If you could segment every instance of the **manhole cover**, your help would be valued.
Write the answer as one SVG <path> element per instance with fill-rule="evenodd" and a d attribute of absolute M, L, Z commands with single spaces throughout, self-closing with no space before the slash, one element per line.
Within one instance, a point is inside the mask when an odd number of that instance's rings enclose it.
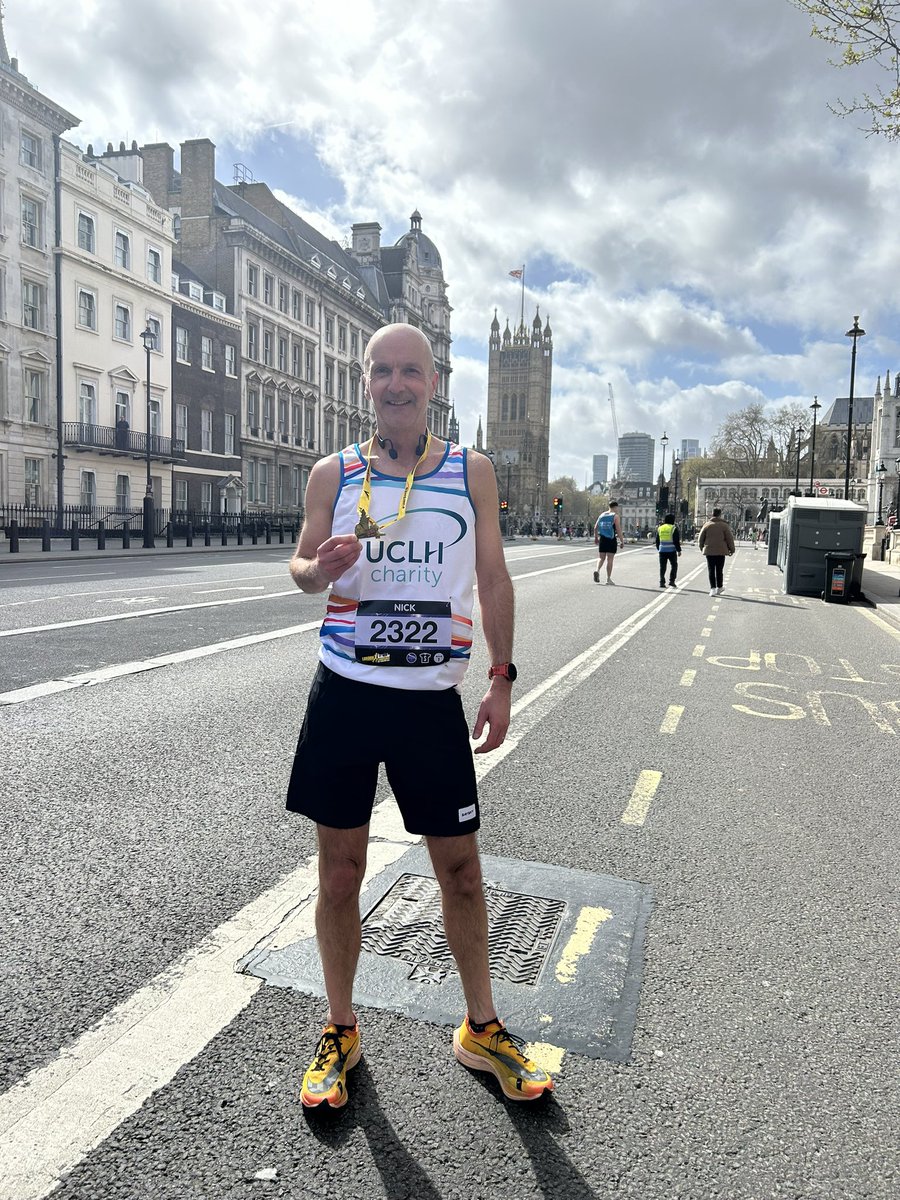
<path fill-rule="evenodd" d="M 398 958 L 412 965 L 411 979 L 440 983 L 450 973 L 456 973 L 455 962 L 444 935 L 439 884 L 436 879 L 407 873 L 402 875 L 365 918 L 362 927 L 362 949 L 373 953 Z M 489 948 L 492 978 L 520 984 L 535 985 L 566 908 L 564 901 L 510 892 L 491 884 L 484 887 L 489 920 Z"/>

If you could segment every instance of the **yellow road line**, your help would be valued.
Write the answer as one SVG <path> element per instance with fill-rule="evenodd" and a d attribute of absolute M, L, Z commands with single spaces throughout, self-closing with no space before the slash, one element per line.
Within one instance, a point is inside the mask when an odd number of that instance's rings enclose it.
<path fill-rule="evenodd" d="M 701 657 L 704 655 L 706 647 L 701 644 L 696 645 L 692 653 L 692 657 Z"/>
<path fill-rule="evenodd" d="M 540 1067 L 552 1075 L 558 1074 L 561 1070 L 565 1052 L 563 1048 L 547 1043 L 527 1043 L 525 1047 L 525 1054 Z"/>
<path fill-rule="evenodd" d="M 690 687 L 693 683 L 697 673 L 697 670 L 685 670 L 680 681 L 681 686 Z"/>
<path fill-rule="evenodd" d="M 707 637 L 711 636 L 712 629 L 708 627 L 704 627 L 701 632 L 701 637 Z"/>
<path fill-rule="evenodd" d="M 856 611 L 900 642 L 900 631 L 875 614 L 863 609 L 856 608 Z"/>
<path fill-rule="evenodd" d="M 662 777 L 661 771 L 643 770 L 640 774 L 628 805 L 621 818 L 621 823 L 636 826 L 643 826 L 651 803 Z"/>
<path fill-rule="evenodd" d="M 612 917 L 612 911 L 606 908 L 585 906 L 580 909 L 575 928 L 558 961 L 556 969 L 556 980 L 562 984 L 570 984 L 576 979 L 579 960 L 587 955 L 590 951 L 598 930 L 603 923 Z"/>
<path fill-rule="evenodd" d="M 715 613 L 708 615 L 707 620 L 710 622 L 714 621 L 718 618 L 717 617 Z"/>
<path fill-rule="evenodd" d="M 676 732 L 679 721 L 684 711 L 684 706 L 674 705 L 670 705 L 667 709 L 666 714 L 660 729 L 661 733 L 671 734 Z"/>

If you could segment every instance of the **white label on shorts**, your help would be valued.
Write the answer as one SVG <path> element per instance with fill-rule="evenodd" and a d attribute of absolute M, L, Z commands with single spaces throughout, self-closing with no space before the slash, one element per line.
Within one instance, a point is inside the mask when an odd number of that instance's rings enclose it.
<path fill-rule="evenodd" d="M 459 816 L 459 822 L 463 823 L 475 818 L 476 812 L 475 805 L 473 804 L 469 806 L 458 810 Z"/>

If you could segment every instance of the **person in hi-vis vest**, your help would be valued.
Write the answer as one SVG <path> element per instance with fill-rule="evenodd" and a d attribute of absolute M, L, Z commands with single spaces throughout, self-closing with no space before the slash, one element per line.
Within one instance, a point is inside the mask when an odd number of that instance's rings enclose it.
<path fill-rule="evenodd" d="M 681 553 L 681 542 L 679 530 L 675 522 L 675 513 L 667 513 L 662 524 L 658 527 L 655 540 L 656 546 L 659 552 L 659 588 L 666 588 L 666 568 L 669 567 L 669 577 L 668 586 L 676 588 L 676 579 L 678 568 L 678 559 Z"/>

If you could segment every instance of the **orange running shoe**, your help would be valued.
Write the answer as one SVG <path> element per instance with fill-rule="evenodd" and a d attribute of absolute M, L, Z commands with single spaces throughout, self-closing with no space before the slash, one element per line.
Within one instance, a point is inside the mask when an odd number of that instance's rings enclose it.
<path fill-rule="evenodd" d="M 361 1055 L 361 1044 L 358 1023 L 351 1028 L 343 1027 L 340 1031 L 334 1023 L 325 1026 L 317 1047 L 314 1059 L 305 1073 L 301 1090 L 301 1102 L 306 1107 L 317 1107 L 324 1104 L 336 1109 L 344 1106 L 347 1101 L 346 1072 L 356 1065 Z"/>
<path fill-rule="evenodd" d="M 458 1061 L 473 1069 L 492 1073 L 498 1080 L 504 1094 L 511 1100 L 528 1101 L 537 1099 L 554 1088 L 554 1082 L 548 1074 L 524 1054 L 524 1040 L 509 1033 L 501 1021 L 495 1020 L 489 1023 L 483 1033 L 472 1032 L 468 1016 L 454 1034 L 454 1053 Z"/>

